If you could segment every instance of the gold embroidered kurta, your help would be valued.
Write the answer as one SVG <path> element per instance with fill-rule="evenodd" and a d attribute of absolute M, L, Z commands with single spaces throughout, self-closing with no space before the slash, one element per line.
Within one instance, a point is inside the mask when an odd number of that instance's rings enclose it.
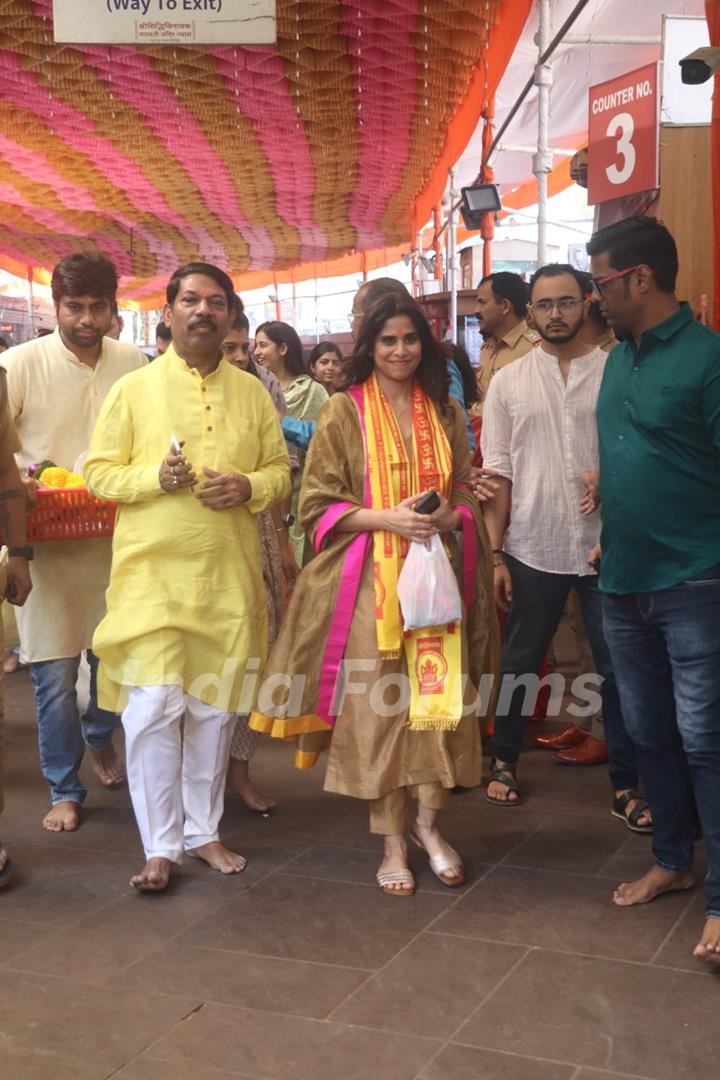
<path fill-rule="evenodd" d="M 375 663 L 372 671 L 358 669 L 352 681 L 365 687 L 364 693 L 346 694 L 333 731 L 315 714 L 322 674 L 322 661 L 341 584 L 345 552 L 356 534 L 334 533 L 299 576 L 286 618 L 264 674 L 265 678 L 301 675 L 287 708 L 274 717 L 263 705 L 268 699 L 261 694 L 250 724 L 254 729 L 297 740 L 296 765 L 310 768 L 320 751 L 329 745 L 325 789 L 367 799 L 376 799 L 399 787 L 439 781 L 444 787 L 476 785 L 480 781 L 481 755 L 478 718 L 473 714 L 463 718 L 455 731 L 410 731 L 406 711 L 382 717 L 369 701 L 384 677 L 404 672 L 405 659 L 380 660 L 376 638 L 372 554 L 366 558 L 345 652 L 346 660 Z M 348 502 L 347 514 L 364 505 L 365 457 L 358 411 L 347 394 L 335 394 L 323 410 L 308 453 L 300 503 L 301 522 L 312 536 L 325 511 L 335 503 Z M 492 573 L 489 542 L 478 507 L 469 490 L 470 452 L 461 409 L 451 400 L 447 414 L 440 417 L 453 454 L 453 489 L 451 503 L 472 509 L 478 536 L 478 554 L 475 572 L 475 601 L 463 620 L 463 672 L 469 676 L 465 700 L 472 701 L 482 673 L 495 674 L 498 660 L 497 624 L 492 595 Z M 455 571 L 461 577 L 459 553 L 453 536 L 448 544 Z"/>

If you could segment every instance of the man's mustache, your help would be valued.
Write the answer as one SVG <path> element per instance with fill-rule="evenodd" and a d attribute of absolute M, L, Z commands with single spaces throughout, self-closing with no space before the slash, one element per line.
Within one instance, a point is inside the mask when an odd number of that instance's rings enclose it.
<path fill-rule="evenodd" d="M 190 321 L 188 325 L 188 329 L 192 329 L 203 326 L 206 326 L 212 329 L 217 329 L 217 324 L 212 318 L 199 318 Z"/>

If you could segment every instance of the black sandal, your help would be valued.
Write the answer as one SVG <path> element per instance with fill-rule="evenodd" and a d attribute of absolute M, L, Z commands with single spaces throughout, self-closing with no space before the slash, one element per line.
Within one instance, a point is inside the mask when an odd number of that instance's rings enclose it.
<path fill-rule="evenodd" d="M 653 832 L 653 824 L 638 825 L 639 818 L 650 809 L 646 800 L 635 790 L 631 789 L 614 799 L 611 815 L 623 821 L 628 829 L 634 832 L 642 834 L 649 834 Z M 628 814 L 626 811 L 629 804 L 634 801 L 638 803 Z"/>
<path fill-rule="evenodd" d="M 504 808 L 515 807 L 519 805 L 521 801 L 520 790 L 516 779 L 515 766 L 511 764 L 496 765 L 496 759 L 492 758 L 490 764 L 490 771 L 488 781 L 488 787 L 490 782 L 498 782 L 507 787 L 509 792 L 515 792 L 518 796 L 516 800 L 502 800 L 490 797 L 486 786 L 485 799 L 493 805 Z"/>

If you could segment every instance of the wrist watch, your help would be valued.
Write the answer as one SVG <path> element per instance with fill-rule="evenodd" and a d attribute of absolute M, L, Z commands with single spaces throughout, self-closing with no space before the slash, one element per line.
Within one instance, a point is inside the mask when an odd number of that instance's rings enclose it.
<path fill-rule="evenodd" d="M 34 550 L 32 545 L 26 545 L 22 546 L 8 546 L 8 557 L 21 557 L 31 561 L 34 557 Z"/>
<path fill-rule="evenodd" d="M 282 515 L 282 523 L 288 527 L 292 526 L 295 522 L 295 517 L 291 512 L 286 514 Z"/>

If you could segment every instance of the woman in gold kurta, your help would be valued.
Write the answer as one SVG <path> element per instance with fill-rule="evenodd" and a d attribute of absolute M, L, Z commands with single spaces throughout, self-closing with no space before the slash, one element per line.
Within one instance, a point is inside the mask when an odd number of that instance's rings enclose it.
<path fill-rule="evenodd" d="M 378 873 L 378 884 L 392 895 L 409 895 L 414 889 L 404 839 L 407 795 L 419 800 L 414 836 L 430 856 L 433 870 L 444 884 L 455 887 L 465 879 L 461 859 L 440 835 L 435 819 L 453 785 L 473 786 L 480 782 L 481 750 L 475 703 L 479 678 L 496 667 L 497 639 L 487 535 L 470 490 L 470 453 L 460 409 L 448 397 L 447 365 L 417 304 L 387 296 L 366 316 L 349 369 L 355 383 L 348 392 L 334 395 L 322 411 L 309 452 L 300 503 L 300 520 L 313 538 L 317 555 L 300 575 L 287 617 L 265 673 L 251 727 L 297 741 L 297 766 L 310 767 L 324 747 L 330 743 L 325 789 L 369 800 L 371 831 L 384 836 L 385 856 Z M 397 577 L 411 541 L 424 542 L 436 533 L 442 536 L 464 593 L 463 623 L 408 632 L 402 626 L 397 594 Z M 412 508 L 427 489 L 438 490 L 441 506 L 427 517 Z M 454 534 L 463 528 L 463 558 Z M 276 700 L 279 685 L 288 688 L 280 705 Z"/>

